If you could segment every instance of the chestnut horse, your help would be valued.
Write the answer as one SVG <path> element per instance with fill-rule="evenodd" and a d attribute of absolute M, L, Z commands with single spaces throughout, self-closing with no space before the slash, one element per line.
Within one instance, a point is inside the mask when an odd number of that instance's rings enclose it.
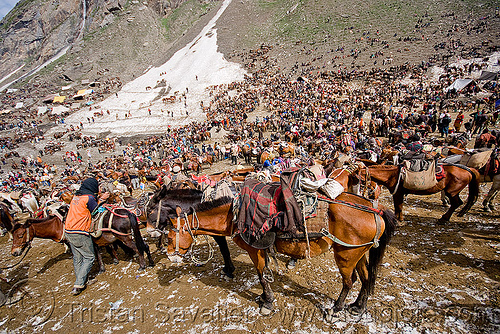
<path fill-rule="evenodd" d="M 350 307 L 353 312 L 360 312 L 365 309 L 368 297 L 373 291 L 377 273 L 377 269 L 383 257 L 385 249 L 394 232 L 397 221 L 392 211 L 385 209 L 380 210 L 373 208 L 370 201 L 354 194 L 343 193 L 335 200 L 331 200 L 328 210 L 329 219 L 327 236 L 309 240 L 309 247 L 305 239 L 284 239 L 276 238 L 274 245 L 278 252 L 295 258 L 305 258 L 307 253 L 313 258 L 333 248 L 335 260 L 343 280 L 343 288 L 333 308 L 329 310 L 327 316 L 331 318 L 334 313 L 343 309 L 346 297 L 358 275 L 363 285 L 355 302 Z M 169 230 L 167 254 L 172 256 L 185 254 L 190 248 L 196 235 L 209 235 L 222 237 L 231 236 L 236 232 L 237 227 L 233 220 L 233 212 L 232 199 L 222 197 L 211 203 L 203 203 L 205 207 L 199 207 L 192 213 L 184 218 L 170 220 L 174 227 Z M 266 266 L 266 250 L 255 248 L 247 244 L 238 233 L 232 238 L 236 244 L 247 251 L 257 270 L 260 282 L 263 288 L 263 293 L 260 297 L 262 303 L 260 311 L 263 315 L 271 314 L 274 297 L 270 285 L 263 272 Z"/>
<path fill-rule="evenodd" d="M 447 222 L 457 208 L 461 206 L 463 203 L 459 196 L 460 192 L 469 184 L 469 193 L 467 202 L 458 215 L 461 216 L 468 212 L 477 199 L 479 192 L 479 174 L 477 170 L 462 165 L 448 164 L 442 164 L 441 166 L 444 170 L 444 176 L 434 187 L 423 190 L 411 190 L 404 188 L 401 178 L 400 166 L 378 165 L 366 167 L 371 179 L 379 184 L 384 186 L 389 190 L 393 197 L 395 213 L 399 220 L 403 222 L 403 205 L 405 194 L 424 195 L 428 195 L 443 191 L 445 195 L 450 201 L 450 207 L 446 213 L 439 219 L 439 222 Z"/>

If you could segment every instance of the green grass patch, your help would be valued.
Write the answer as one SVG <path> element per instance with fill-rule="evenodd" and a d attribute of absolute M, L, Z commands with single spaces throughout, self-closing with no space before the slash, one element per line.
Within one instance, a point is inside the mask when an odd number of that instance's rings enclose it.
<path fill-rule="evenodd" d="M 218 2 L 207 2 L 207 3 L 197 0 L 190 0 L 183 3 L 171 13 L 168 17 L 161 19 L 161 23 L 165 29 L 165 37 L 169 40 L 174 40 L 179 37 L 193 26 L 201 17 L 209 12 L 213 8 L 218 5 Z"/>

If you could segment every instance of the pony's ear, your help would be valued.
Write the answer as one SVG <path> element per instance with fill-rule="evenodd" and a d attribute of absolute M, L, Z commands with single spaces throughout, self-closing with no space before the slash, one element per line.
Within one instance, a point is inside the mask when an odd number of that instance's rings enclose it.
<path fill-rule="evenodd" d="M 25 228 L 29 228 L 27 227 L 31 226 L 32 222 L 29 218 L 30 217 L 18 217 L 14 219 L 14 224 L 12 225 L 19 225 Z"/>
<path fill-rule="evenodd" d="M 159 192 L 158 197 L 161 198 L 165 197 L 167 193 L 167 187 L 164 185 L 163 184 Z"/>

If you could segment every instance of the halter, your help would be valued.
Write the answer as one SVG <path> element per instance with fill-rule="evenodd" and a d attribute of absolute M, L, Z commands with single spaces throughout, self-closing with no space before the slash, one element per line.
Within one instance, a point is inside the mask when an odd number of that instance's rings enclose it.
<path fill-rule="evenodd" d="M 27 248 L 25 245 L 26 252 L 25 250 L 25 254 L 21 257 L 19 261 L 12 265 L 10 265 L 6 267 L 0 267 L 0 270 L 3 270 L 10 269 L 16 266 L 23 261 L 26 256 L 31 248 L 31 241 L 29 241 L 30 235 L 29 231 L 31 227 L 31 225 L 29 226 L 27 230 Z"/>
<path fill-rule="evenodd" d="M 202 261 L 195 257 L 193 249 L 197 242 L 197 235 L 194 233 L 199 230 L 200 224 L 196 211 L 193 210 L 192 219 L 191 223 L 194 225 L 191 228 L 187 213 L 184 211 L 184 217 L 185 223 L 182 227 L 182 230 L 189 233 L 193 241 L 190 246 L 189 251 L 191 254 L 191 262 L 198 266 L 204 265 L 210 261 L 213 257 L 214 253 L 214 249 L 212 245 L 209 241 L 207 235 L 204 235 L 204 237 L 209 246 L 209 254 L 206 260 Z M 181 218 L 178 214 L 177 221 L 177 228 L 172 229 L 176 234 L 176 240 L 175 251 L 173 255 L 181 255 L 179 251 L 180 247 Z M 194 224 L 196 219 L 196 225 Z"/>

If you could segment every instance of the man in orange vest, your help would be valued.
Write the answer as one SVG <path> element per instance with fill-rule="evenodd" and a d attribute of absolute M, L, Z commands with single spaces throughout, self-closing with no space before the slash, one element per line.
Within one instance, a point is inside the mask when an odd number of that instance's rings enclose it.
<path fill-rule="evenodd" d="M 92 212 L 110 196 L 108 192 L 103 193 L 99 199 L 103 201 L 98 204 L 97 200 L 99 191 L 99 186 L 98 181 L 94 178 L 88 178 L 82 182 L 80 188 L 76 193 L 71 202 L 69 210 L 65 223 L 65 232 L 66 238 L 70 245 L 73 255 L 73 262 L 76 279 L 71 294 L 76 295 L 80 294 L 85 288 L 87 283 L 88 275 L 93 265 L 95 257 L 93 240 L 89 233 L 90 231 L 92 219 Z"/>

